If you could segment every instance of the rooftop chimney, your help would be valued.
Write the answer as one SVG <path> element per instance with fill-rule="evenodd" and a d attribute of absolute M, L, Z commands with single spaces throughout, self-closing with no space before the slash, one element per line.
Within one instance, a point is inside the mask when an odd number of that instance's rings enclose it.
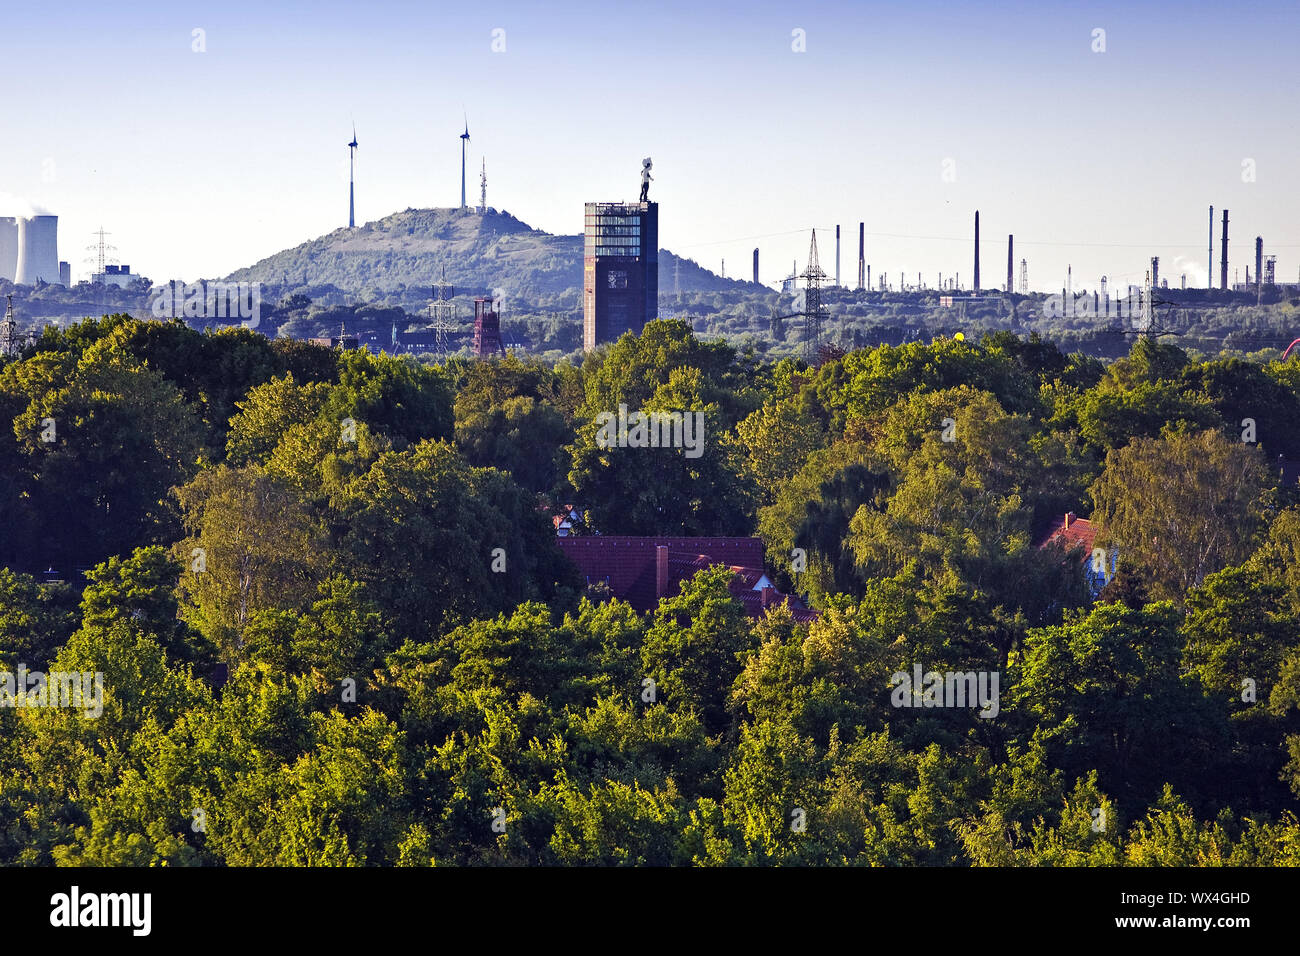
<path fill-rule="evenodd" d="M 660 545 L 656 549 L 656 600 L 669 595 L 669 547 Z"/>

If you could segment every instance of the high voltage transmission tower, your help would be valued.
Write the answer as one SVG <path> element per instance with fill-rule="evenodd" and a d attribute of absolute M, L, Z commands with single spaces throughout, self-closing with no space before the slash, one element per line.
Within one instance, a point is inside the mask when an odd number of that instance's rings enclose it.
<path fill-rule="evenodd" d="M 438 354 L 445 358 L 449 351 L 447 337 L 449 333 L 456 331 L 454 296 L 454 288 L 445 278 L 445 264 L 442 268 L 440 279 L 433 285 L 433 300 L 430 307 L 432 321 L 429 327 L 435 334 L 435 348 Z"/>
<path fill-rule="evenodd" d="M 103 276 L 106 265 L 113 257 L 108 254 L 117 252 L 115 247 L 105 242 L 105 237 L 111 234 L 104 231 L 102 227 L 91 235 L 98 241 L 93 245 L 85 249 L 95 255 L 86 259 L 86 263 L 93 263 L 95 267 L 95 275 Z"/>
<path fill-rule="evenodd" d="M 805 354 L 811 363 L 815 363 L 820 353 L 823 319 L 827 316 L 821 298 L 821 284 L 828 276 L 820 267 L 815 232 L 815 228 L 812 232 L 808 263 L 804 273 L 798 276 L 806 281 L 803 306 L 804 326 L 804 344 Z"/>
<path fill-rule="evenodd" d="M 799 317 L 804 318 L 804 355 L 809 364 L 816 364 L 820 361 L 823 320 L 828 316 L 821 299 L 821 284 L 828 275 L 820 268 L 815 233 L 815 228 L 812 232 L 808 264 L 803 274 L 793 275 L 785 282 L 792 284 L 797 279 L 804 279 L 806 284 L 804 289 L 796 291 L 794 301 L 795 311 L 784 314 L 775 314 L 772 318 L 780 320 Z"/>

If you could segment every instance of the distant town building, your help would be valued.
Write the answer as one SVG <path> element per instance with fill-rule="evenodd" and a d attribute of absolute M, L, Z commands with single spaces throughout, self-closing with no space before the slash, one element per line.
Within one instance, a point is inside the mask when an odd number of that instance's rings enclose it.
<path fill-rule="evenodd" d="M 357 350 L 361 343 L 358 335 L 346 335 L 342 327 L 338 336 L 316 336 L 308 339 L 311 343 L 334 349 L 338 349 L 344 351 Z"/>
<path fill-rule="evenodd" d="M 592 350 L 599 344 L 615 341 L 626 332 L 640 333 L 647 322 L 658 316 L 658 205 L 653 202 L 633 203 L 586 203 L 585 208 L 584 249 L 584 350 Z"/>
<path fill-rule="evenodd" d="M 438 335 L 436 331 L 427 329 L 418 329 L 403 332 L 399 331 L 394 333 L 392 351 L 397 354 L 421 354 L 438 352 Z"/>

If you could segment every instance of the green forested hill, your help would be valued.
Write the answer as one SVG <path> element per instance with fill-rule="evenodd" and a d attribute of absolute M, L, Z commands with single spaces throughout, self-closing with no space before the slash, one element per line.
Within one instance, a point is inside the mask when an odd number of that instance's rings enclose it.
<path fill-rule="evenodd" d="M 427 298 L 427 289 L 446 269 L 447 280 L 466 291 L 504 289 L 511 300 L 543 304 L 567 295 L 576 302 L 582 279 L 582 236 L 559 236 L 536 230 L 503 210 L 439 209 L 407 209 L 351 230 L 343 228 L 274 255 L 229 275 L 235 281 L 260 281 L 271 286 L 332 286 L 349 293 L 399 294 L 408 288 Z M 700 292 L 753 288 L 752 283 L 724 279 L 688 260 L 680 260 L 680 281 L 683 291 Z M 670 289 L 679 258 L 664 250 L 660 251 L 661 289 Z"/>

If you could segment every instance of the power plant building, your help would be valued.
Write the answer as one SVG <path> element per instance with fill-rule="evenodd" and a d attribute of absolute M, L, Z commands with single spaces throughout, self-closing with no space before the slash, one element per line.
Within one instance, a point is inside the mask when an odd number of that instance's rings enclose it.
<path fill-rule="evenodd" d="M 53 284 L 61 283 L 61 273 L 57 250 L 57 216 L 41 215 L 28 218 L 18 217 L 0 217 L 0 277 L 21 285 L 35 285 L 38 281 Z"/>
<path fill-rule="evenodd" d="M 95 273 L 92 278 L 92 282 L 106 285 L 114 285 L 120 288 L 126 288 L 130 286 L 132 281 L 140 277 L 131 273 L 129 265 L 105 265 L 103 273 Z"/>
<path fill-rule="evenodd" d="M 585 203 L 584 255 L 584 350 L 592 350 L 599 344 L 615 341 L 627 331 L 639 335 L 646 323 L 658 316 L 658 207 L 656 202 L 632 203 Z"/>

